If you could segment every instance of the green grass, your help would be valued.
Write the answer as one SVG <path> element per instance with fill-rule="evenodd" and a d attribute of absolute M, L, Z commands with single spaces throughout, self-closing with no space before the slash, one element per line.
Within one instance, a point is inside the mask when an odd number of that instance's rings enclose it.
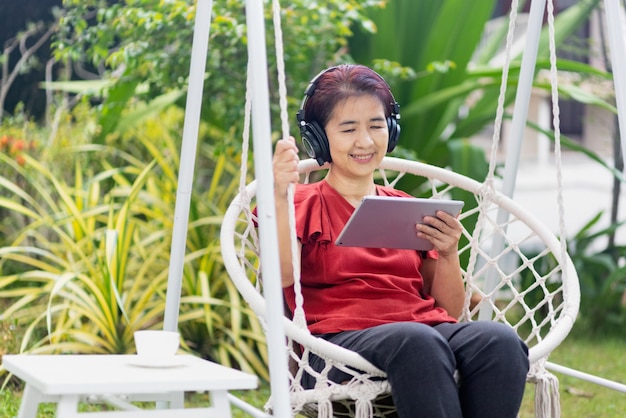
<path fill-rule="evenodd" d="M 550 360 L 554 363 L 622 383 L 626 382 L 626 363 L 624 359 L 624 342 L 617 339 L 591 339 L 569 338 L 551 354 Z M 563 418 L 609 418 L 626 416 L 626 394 L 575 378 L 557 374 L 560 384 L 561 409 Z M 17 390 L 3 390 L 0 394 L 0 417 L 12 417 L 17 414 L 21 393 Z M 269 396 L 268 385 L 262 385 L 259 390 L 233 392 L 234 395 L 261 409 Z M 534 418 L 534 385 L 528 384 L 519 418 Z M 38 418 L 54 418 L 54 405 L 45 404 L 40 407 Z M 208 402 L 200 395 L 189 397 L 188 403 L 195 405 Z M 234 407 L 233 418 L 244 418 L 249 416 Z M 97 406 L 84 406 L 85 410 L 94 410 Z"/>
<path fill-rule="evenodd" d="M 617 339 L 603 338 L 597 339 L 576 337 L 578 338 L 569 338 L 558 347 L 550 356 L 551 362 L 580 371 L 621 383 L 626 383 L 626 363 L 624 359 L 625 341 Z M 609 418 L 626 416 L 626 394 L 592 383 L 565 375 L 554 373 L 559 379 L 559 388 L 561 404 L 561 417 L 566 418 Z M 519 418 L 534 417 L 534 385 L 528 384 Z"/>

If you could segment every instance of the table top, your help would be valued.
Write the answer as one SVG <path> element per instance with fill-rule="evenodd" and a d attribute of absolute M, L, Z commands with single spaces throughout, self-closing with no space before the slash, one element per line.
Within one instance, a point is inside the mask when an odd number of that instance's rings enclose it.
<path fill-rule="evenodd" d="M 252 389 L 257 388 L 258 380 L 256 376 L 233 369 L 190 355 L 177 355 L 172 359 L 161 364 L 147 363 L 136 355 L 3 355 L 2 360 L 3 367 L 45 394 L 98 394 L 151 393 L 223 390 Z"/>

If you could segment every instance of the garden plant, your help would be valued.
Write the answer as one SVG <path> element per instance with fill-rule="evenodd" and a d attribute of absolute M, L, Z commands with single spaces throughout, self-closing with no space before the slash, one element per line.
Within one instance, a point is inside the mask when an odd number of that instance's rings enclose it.
<path fill-rule="evenodd" d="M 19 105 L 0 114 L 0 307 L 1 353 L 132 353 L 134 330 L 162 327 L 178 173 L 181 144 L 195 7 L 192 0 L 64 0 L 54 21 L 18 35 L 53 39 L 50 62 L 61 76 L 41 84 L 48 94 L 46 115 L 37 120 Z M 351 60 L 372 66 L 389 80 L 402 106 L 402 140 L 395 154 L 448 168 L 482 181 L 487 169 L 485 154 L 469 140 L 493 121 L 502 68 L 488 65 L 501 46 L 506 27 L 498 31 L 487 45 L 481 43 L 484 26 L 491 17 L 496 1 L 326 0 L 323 8 L 308 0 L 291 0 L 282 9 L 290 113 L 295 114 L 308 80 L 327 64 Z M 238 189 L 247 65 L 245 15 L 241 1 L 215 0 L 213 10 L 200 134 L 184 264 L 179 326 L 185 351 L 268 378 L 266 346 L 262 326 L 238 295 L 221 262 L 219 232 L 223 213 Z M 615 245 L 596 251 L 594 244 L 613 233 L 620 223 L 599 231 L 594 228 L 597 218 L 571 238 L 569 251 L 578 269 L 583 297 L 577 338 L 590 332 L 623 339 L 625 313 L 624 248 Z M 599 0 L 581 0 L 557 17 L 557 42 L 562 45 L 599 4 Z M 570 83 L 559 88 L 563 97 L 615 111 L 613 104 Z M 610 74 L 578 62 L 559 60 L 559 68 L 578 73 L 582 79 L 610 80 Z M 565 138 L 564 145 L 589 156 L 621 178 L 601 157 Z M 33 62 L 26 58 L 14 64 L 23 67 L 3 73 L 2 86 L 12 86 L 11 75 L 27 70 Z M 520 64 L 518 56 L 511 65 L 509 104 L 513 99 Z M 277 89 L 271 76 L 273 124 L 279 123 Z M 540 45 L 538 67 L 548 68 L 546 33 Z M 271 9 L 266 10 L 268 50 L 273 51 Z M 77 66 L 91 72 L 93 80 L 77 80 L 71 69 Z M 268 55 L 271 74 L 276 73 L 276 59 Z M 549 90 L 549 85 L 537 79 L 534 87 Z M 0 61 L 8 64 L 11 51 L 3 53 Z M 418 190 L 419 185 L 405 184 L 409 191 Z M 0 108 L 6 105 L 0 93 Z"/>

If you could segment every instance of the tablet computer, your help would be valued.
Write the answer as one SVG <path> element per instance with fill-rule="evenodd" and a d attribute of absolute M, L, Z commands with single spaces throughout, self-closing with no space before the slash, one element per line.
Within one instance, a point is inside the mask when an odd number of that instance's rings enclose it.
<path fill-rule="evenodd" d="M 432 249 L 432 245 L 427 239 L 417 238 L 415 224 L 421 222 L 424 216 L 434 216 L 437 211 L 441 210 L 453 216 L 458 216 L 465 202 L 455 200 L 383 196 L 367 195 L 354 211 L 335 242 L 336 246 L 378 248 L 388 248 L 411 249 L 423 251 Z"/>

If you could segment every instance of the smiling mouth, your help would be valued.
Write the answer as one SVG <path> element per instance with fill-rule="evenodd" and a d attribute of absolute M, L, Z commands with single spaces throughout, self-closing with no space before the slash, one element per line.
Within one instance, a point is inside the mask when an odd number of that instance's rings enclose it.
<path fill-rule="evenodd" d="M 365 160 L 369 159 L 373 157 L 373 154 L 359 155 L 354 154 L 350 154 L 351 157 L 358 160 Z"/>

